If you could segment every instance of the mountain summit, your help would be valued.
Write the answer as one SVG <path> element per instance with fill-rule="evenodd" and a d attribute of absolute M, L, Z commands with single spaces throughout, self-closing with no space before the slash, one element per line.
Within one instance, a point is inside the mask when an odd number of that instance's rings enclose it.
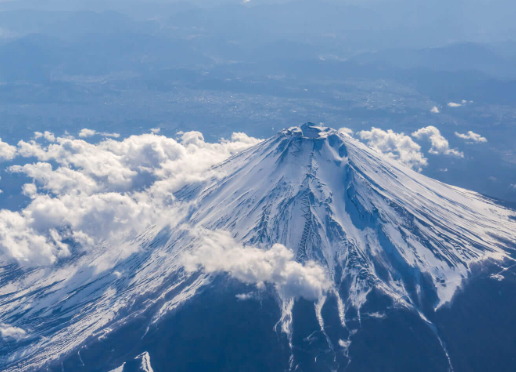
<path fill-rule="evenodd" d="M 326 267 L 335 283 L 346 286 L 351 303 L 358 307 L 365 301 L 367 292 L 374 287 L 381 288 L 409 306 L 416 305 L 421 294 L 421 281 L 427 278 L 432 284 L 425 288 L 437 294 L 435 308 L 449 301 L 467 275 L 471 264 L 490 258 L 501 259 L 506 256 L 507 242 L 515 242 L 516 223 L 513 212 L 478 194 L 430 179 L 371 149 L 348 135 L 335 130 L 309 123 L 288 129 L 220 165 L 219 169 L 226 177 L 198 188 L 183 190 L 180 197 L 186 199 L 196 198 L 198 207 L 192 214 L 189 222 L 212 230 L 219 229 L 229 231 L 245 244 L 258 245 L 266 248 L 278 242 L 293 250 L 298 261 L 314 260 Z"/>
<path fill-rule="evenodd" d="M 127 371 L 145 366 L 146 370 L 211 371 L 344 371 L 470 371 L 479 347 L 472 345 L 466 353 L 460 346 L 469 341 L 468 332 L 484 338 L 496 327 L 478 328 L 492 310 L 503 316 L 505 307 L 513 302 L 515 286 L 500 273 L 513 272 L 510 263 L 516 244 L 516 213 L 479 194 L 435 181 L 372 149 L 343 132 L 309 123 L 289 128 L 214 167 L 214 178 L 189 184 L 175 194 L 170 215 L 138 237 L 124 242 L 107 242 L 85 258 L 60 265 L 51 276 L 56 278 L 53 285 L 27 284 L 14 266 L 5 271 L 12 289 L 0 303 L 0 310 L 30 334 L 21 342 L 0 346 L 0 367 L 11 372 L 36 370 Z M 68 264 L 82 267 L 71 278 Z M 475 317 L 460 311 L 475 307 Z M 497 309 L 482 307 L 488 303 Z M 501 358 L 494 349 L 491 355 Z"/>

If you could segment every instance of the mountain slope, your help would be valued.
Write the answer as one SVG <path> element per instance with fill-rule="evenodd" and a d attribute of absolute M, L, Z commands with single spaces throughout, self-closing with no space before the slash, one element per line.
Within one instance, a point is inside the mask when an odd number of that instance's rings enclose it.
<path fill-rule="evenodd" d="M 215 169 L 226 176 L 187 186 L 180 191 L 161 225 L 150 227 L 143 235 L 123 241 L 108 241 L 93 251 L 59 263 L 57 267 L 24 269 L 4 261 L 1 273 L 0 326 L 18 327 L 25 335 L 0 345 L 0 368 L 10 371 L 40 370 L 44 366 L 52 370 L 110 371 L 119 368 L 126 370 L 143 352 L 155 371 L 172 370 L 223 370 L 260 368 L 274 370 L 355 370 L 368 359 L 363 337 L 371 334 L 397 334 L 400 342 L 392 354 L 411 347 L 411 338 L 416 333 L 425 350 L 415 350 L 413 355 L 429 370 L 452 370 L 453 361 L 434 321 L 435 313 L 450 301 L 474 269 L 488 265 L 506 265 L 515 247 L 516 213 L 478 194 L 437 182 L 421 175 L 338 131 L 309 124 L 289 129 L 227 160 Z M 183 351 L 176 359 L 168 357 L 185 345 L 196 349 L 196 356 Z M 199 270 L 185 268 L 185 257 L 195 257 Z M 382 351 L 371 351 L 371 357 L 382 360 Z M 202 338 L 214 341 L 199 349 Z M 257 341 L 241 348 L 249 338 Z M 329 281 L 321 279 L 320 267 Z M 256 300 L 260 307 L 245 304 Z M 401 354 L 400 361 L 413 356 Z M 238 351 L 247 358 L 237 359 Z"/>
<path fill-rule="evenodd" d="M 491 257 L 499 259 L 504 258 L 508 240 L 514 242 L 514 212 L 499 206 L 481 195 L 444 184 L 421 175 L 374 151 L 348 136 L 329 129 L 306 124 L 299 128 L 292 128 L 219 166 L 228 176 L 220 182 L 205 186 L 200 193 L 198 188 L 184 190 L 181 196 L 185 200 L 194 197 L 200 207 L 192 214 L 191 222 L 212 230 L 219 229 L 230 231 L 243 242 L 267 247 L 279 242 L 294 250 L 298 260 L 315 260 L 326 266 L 337 283 L 341 279 L 335 276 L 335 266 L 344 267 L 343 277 L 351 278 L 360 270 L 365 277 L 355 290 L 361 293 L 372 285 L 384 285 L 395 293 L 408 294 L 390 285 L 401 275 L 400 270 L 412 270 L 414 275 L 429 274 L 440 298 L 437 306 L 449 301 L 467 273 L 469 264 Z M 360 304 L 359 296 L 351 299 L 356 306 Z M 388 276 L 382 279 L 380 272 Z"/>

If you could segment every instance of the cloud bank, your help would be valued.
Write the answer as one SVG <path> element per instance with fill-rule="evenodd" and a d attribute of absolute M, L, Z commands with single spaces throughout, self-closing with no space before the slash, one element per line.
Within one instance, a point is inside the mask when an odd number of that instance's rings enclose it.
<path fill-rule="evenodd" d="M 327 277 L 324 268 L 312 261 L 302 264 L 294 260 L 294 253 L 281 244 L 275 244 L 268 250 L 244 246 L 233 239 L 229 233 L 220 231 L 197 230 L 199 240 L 198 248 L 183 255 L 182 261 L 186 270 L 190 272 L 196 271 L 201 268 L 208 273 L 215 273 L 224 272 L 236 279 L 245 283 L 261 285 L 265 283 L 273 284 L 282 298 L 286 299 L 302 297 L 308 300 L 315 300 L 321 297 L 325 291 L 329 290 L 332 284 Z"/>
<path fill-rule="evenodd" d="M 25 174 L 34 181 L 23 186 L 23 194 L 31 198 L 30 203 L 20 211 L 0 210 L 0 252 L 24 265 L 45 265 L 54 263 L 57 259 L 69 256 L 72 247 L 79 246 L 83 249 L 94 246 L 107 239 L 136 234 L 170 213 L 170 207 L 174 202 L 174 193 L 185 184 L 223 175 L 209 168 L 260 141 L 241 133 L 235 133 L 230 140 L 223 140 L 217 143 L 207 143 L 200 132 L 186 132 L 177 140 L 153 134 L 146 134 L 129 137 L 121 141 L 106 139 L 94 144 L 71 137 L 57 137 L 54 142 L 43 144 L 36 140 L 19 142 L 17 147 L 6 145 L 8 157 L 19 156 L 29 158 L 36 162 L 8 167 L 9 172 Z"/>
<path fill-rule="evenodd" d="M 366 142 L 372 148 L 387 155 L 392 158 L 395 159 L 417 171 L 421 171 L 423 167 L 428 165 L 427 159 L 426 159 L 421 151 L 421 147 L 408 136 L 403 133 L 396 133 L 391 130 L 384 131 L 378 128 L 373 128 L 369 131 L 365 131 L 357 132 L 357 136 Z"/>

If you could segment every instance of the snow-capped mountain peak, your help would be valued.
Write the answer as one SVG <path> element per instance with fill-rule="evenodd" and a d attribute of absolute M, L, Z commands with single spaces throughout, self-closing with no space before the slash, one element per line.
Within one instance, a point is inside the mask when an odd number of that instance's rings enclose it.
<path fill-rule="evenodd" d="M 175 201 L 161 223 L 148 228 L 145 233 L 126 241 L 108 240 L 96 249 L 53 267 L 24 271 L 15 265 L 5 265 L 1 272 L 0 325 L 17 331 L 24 342 L 10 341 L 0 346 L 0 367 L 6 370 L 34 370 L 79 350 L 84 345 L 103 338 L 138 317 L 148 319 L 147 331 L 213 283 L 218 272 L 225 272 L 237 280 L 257 286 L 257 292 L 275 287 L 282 315 L 276 328 L 290 335 L 292 326 L 292 309 L 296 296 L 314 301 L 320 325 L 324 329 L 321 311 L 327 296 L 336 296 L 340 321 L 345 326 L 347 309 L 356 309 L 358 313 L 372 291 L 379 291 L 398 305 L 418 312 L 425 319 L 423 307 L 438 308 L 449 301 L 468 276 L 472 266 L 490 260 L 510 259 L 508 252 L 516 245 L 516 213 L 476 193 L 441 183 L 424 176 L 339 131 L 308 123 L 287 129 L 230 158 L 212 169 L 219 177 L 190 184 L 175 194 Z M 121 365 L 124 360 L 118 360 L 111 370 Z M 244 294 L 241 298 L 250 298 L 253 294 Z"/>
<path fill-rule="evenodd" d="M 515 240 L 514 212 L 499 206 L 481 195 L 432 180 L 371 149 L 349 136 L 335 130 L 308 123 L 301 126 L 287 129 L 268 140 L 230 159 L 218 167 L 228 176 L 199 188 L 183 190 L 180 196 L 184 200 L 195 198 L 197 207 L 191 216 L 191 222 L 212 230 L 219 229 L 229 231 L 245 244 L 258 245 L 266 249 L 278 242 L 293 250 L 298 261 L 314 260 L 325 266 L 336 284 L 348 283 L 352 303 L 359 307 L 370 288 L 378 285 L 409 304 L 418 299 L 409 292 L 416 292 L 422 275 L 431 280 L 439 298 L 436 307 L 449 301 L 468 273 L 470 264 L 490 258 L 499 259 L 505 257 L 506 244 Z"/>
<path fill-rule="evenodd" d="M 326 138 L 331 132 L 332 134 L 333 130 L 329 128 L 318 125 L 311 123 L 306 123 L 298 127 L 292 127 L 282 132 L 297 136 L 311 139 Z"/>

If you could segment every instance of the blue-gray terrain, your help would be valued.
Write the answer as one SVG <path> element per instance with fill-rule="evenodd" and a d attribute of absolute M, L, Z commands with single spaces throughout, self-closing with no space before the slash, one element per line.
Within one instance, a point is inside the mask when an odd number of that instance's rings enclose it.
<path fill-rule="evenodd" d="M 236 130 L 259 138 L 267 138 L 280 129 L 308 121 L 335 127 L 345 126 L 357 131 L 374 127 L 408 133 L 430 125 L 438 127 L 453 147 L 465 144 L 453 134 L 472 131 L 487 137 L 488 143 L 468 146 L 468 156 L 453 161 L 434 155 L 424 175 L 505 200 L 516 201 L 516 153 L 514 148 L 516 83 L 515 78 L 516 45 L 514 41 L 514 7 L 507 1 L 498 1 L 494 4 L 478 0 L 466 3 L 456 0 L 441 6 L 430 6 L 424 1 L 356 1 L 344 3 L 333 1 L 252 1 L 244 3 L 201 0 L 194 2 L 105 1 L 57 0 L 39 1 L 18 0 L 0 3 L 0 125 L 2 140 L 29 139 L 34 131 L 73 132 L 84 127 L 128 135 L 159 126 L 170 137 L 177 131 L 199 130 L 212 140 L 228 136 Z M 0 198 L 1 203 L 16 205 L 5 193 Z M 16 181 L 4 174 L 6 183 L 14 185 Z M 439 113 L 430 112 L 436 106 Z M 450 102 L 461 105 L 449 107 Z"/>

